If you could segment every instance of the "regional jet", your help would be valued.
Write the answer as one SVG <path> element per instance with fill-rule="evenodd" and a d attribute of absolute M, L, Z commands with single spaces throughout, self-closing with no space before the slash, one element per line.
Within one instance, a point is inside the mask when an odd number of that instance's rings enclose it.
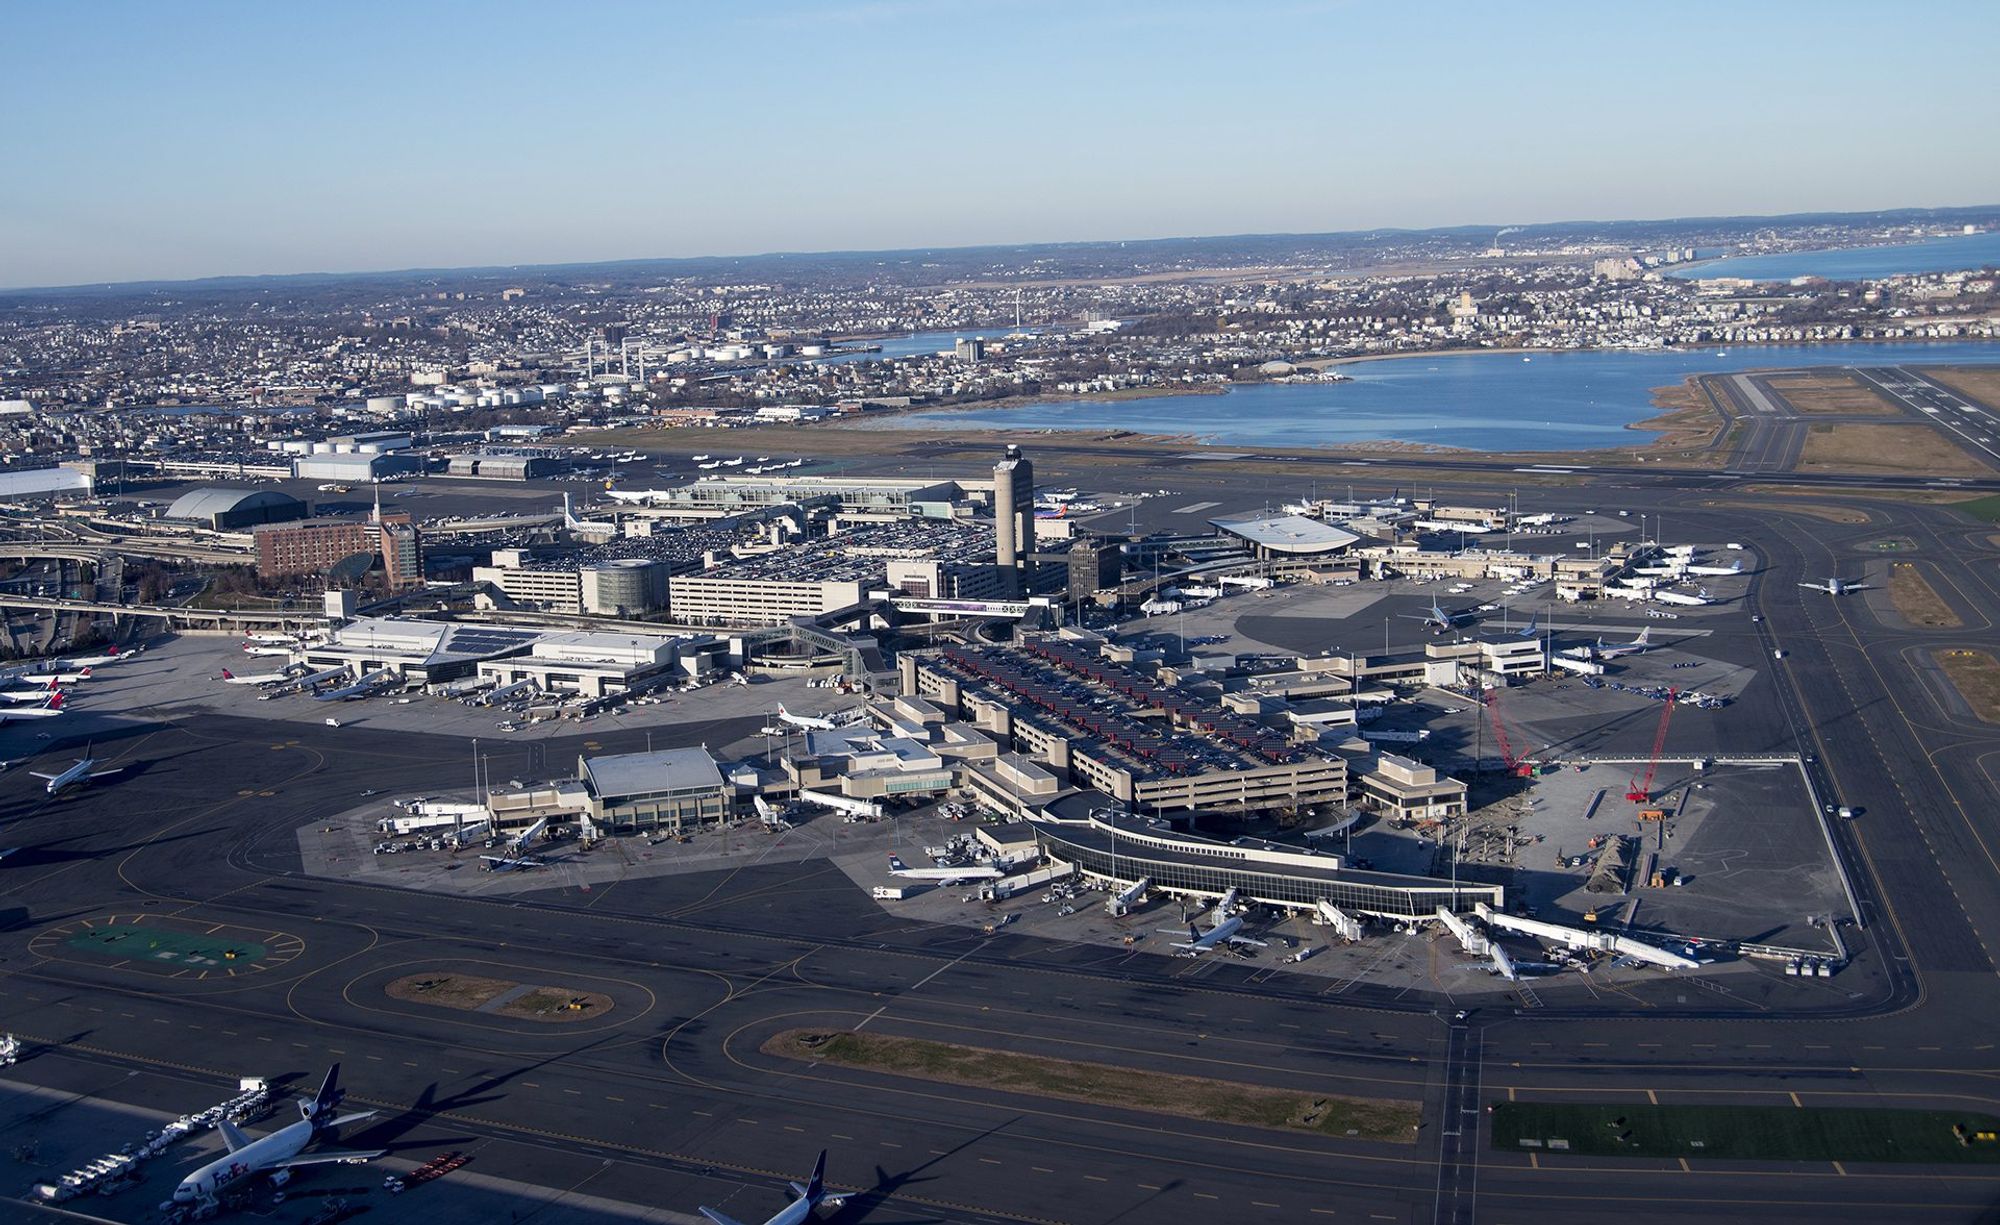
<path fill-rule="evenodd" d="M 804 1184 L 793 1181 L 788 1184 L 795 1197 L 794 1201 L 768 1220 L 764 1225 L 800 1225 L 813 1219 L 818 1208 L 823 1205 L 837 1210 L 844 1202 L 846 1197 L 825 1194 L 824 1175 L 827 1153 L 823 1150 L 820 1154 L 809 1182 Z M 716 1210 L 703 1206 L 697 1209 L 715 1225 L 742 1225 L 734 1219 Z"/>
<path fill-rule="evenodd" d="M 45 793 L 53 797 L 70 786 L 88 783 L 123 772 L 123 765 L 100 771 L 94 769 L 96 762 L 94 758 L 87 756 L 76 760 L 72 766 L 58 773 L 53 774 L 36 771 L 30 771 L 36 777 L 46 780 Z"/>
<path fill-rule="evenodd" d="M 69 684 L 87 680 L 92 676 L 92 667 L 86 666 L 75 672 L 60 671 L 60 663 L 56 671 L 36 673 L 27 673 L 15 678 L 37 684 Z"/>
<path fill-rule="evenodd" d="M 948 884 L 962 883 L 968 881 L 997 879 L 1005 875 L 1001 869 L 989 866 L 973 866 L 914 869 L 907 866 L 900 857 L 892 854 L 890 858 L 890 874 L 903 879 L 933 881 Z"/>
<path fill-rule="evenodd" d="M 46 703 L 51 697 L 59 695 L 60 691 L 53 681 L 41 687 L 25 689 L 0 690 L 0 702 L 20 704 L 37 703 Z"/>
<path fill-rule="evenodd" d="M 1172 943 L 1170 947 L 1180 950 L 1185 956 L 1194 957 L 1226 944 L 1260 947 L 1267 947 L 1266 943 L 1239 934 L 1243 924 L 1242 916 L 1229 913 L 1237 900 L 1237 891 L 1231 888 L 1211 911 L 1211 923 L 1206 931 L 1199 930 L 1193 922 L 1187 924 L 1188 941 Z M 1173 929 L 1162 929 L 1162 934 L 1179 934 Z"/>
<path fill-rule="evenodd" d="M 1823 583 L 1803 582 L 1799 583 L 1800 587 L 1817 591 L 1827 594 L 1837 596 L 1867 589 L 1868 584 L 1847 582 L 1837 577 L 1831 577 Z"/>
<path fill-rule="evenodd" d="M 540 868 L 546 866 L 542 860 L 533 858 L 485 855 L 480 858 L 489 865 L 485 870 L 495 872 L 526 871 Z"/>
<path fill-rule="evenodd" d="M 335 1117 L 335 1112 L 346 1093 L 337 1086 L 339 1064 L 334 1064 L 314 1098 L 297 1101 L 302 1119 L 254 1141 L 226 1119 L 217 1124 L 229 1153 L 191 1173 L 172 1192 L 172 1202 L 212 1210 L 221 1192 L 248 1177 L 266 1173 L 275 1187 L 288 1183 L 293 1167 L 337 1162 L 359 1164 L 385 1154 L 387 1150 L 322 1150 L 308 1154 L 303 1151 L 315 1141 L 346 1124 L 373 1117 L 373 1111 Z"/>

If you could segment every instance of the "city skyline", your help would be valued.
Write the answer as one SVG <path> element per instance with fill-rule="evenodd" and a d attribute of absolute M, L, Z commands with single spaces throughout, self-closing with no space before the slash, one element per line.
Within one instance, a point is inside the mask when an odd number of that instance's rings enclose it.
<path fill-rule="evenodd" d="M 744 15 L 600 4 L 557 26 L 520 7 L 350 6 L 338 27 L 309 12 L 226 5 L 95 10 L 89 28 L 60 8 L 13 9 L 6 20 L 23 46 L 40 46 L 0 88 L 15 121 L 0 142 L 25 182 L 0 208 L 0 287 L 801 252 L 890 250 L 1217 235 L 1963 206 L 2000 199 L 2000 171 L 1964 153 L 1945 116 L 1983 101 L 1977 58 L 1996 17 L 1967 5 L 1928 23 L 1869 24 L 1856 4 L 1733 12 L 1695 5 L 1656 20 L 1572 5 L 1519 13 L 1465 9 L 1434 25 L 1341 3 L 1267 6 L 1225 22 L 1192 5 L 1027 6 L 1004 13 L 958 5 L 769 6 Z M 1733 52 L 1703 41 L 1726 28 Z"/>

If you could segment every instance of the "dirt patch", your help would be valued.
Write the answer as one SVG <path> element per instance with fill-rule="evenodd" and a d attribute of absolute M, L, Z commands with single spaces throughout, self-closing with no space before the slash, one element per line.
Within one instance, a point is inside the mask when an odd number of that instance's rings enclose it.
<path fill-rule="evenodd" d="M 1888 588 L 1890 598 L 1898 614 L 1910 624 L 1927 628 L 1957 628 L 1963 625 L 1962 620 L 1938 594 L 1918 567 L 1910 563 L 1905 562 L 1892 565 Z"/>
<path fill-rule="evenodd" d="M 611 1012 L 614 1003 L 606 994 L 471 975 L 437 973 L 408 975 L 390 982 L 384 990 L 391 998 L 443 1008 L 545 1022 L 564 1023 L 596 1018 Z"/>
<path fill-rule="evenodd" d="M 1873 388 L 1844 372 L 1825 372 L 1809 374 L 1773 376 L 1764 380 L 1767 387 L 1779 395 L 1794 409 L 1805 414 L 1825 413 L 1866 416 L 1899 417 L 1903 415 L 1898 408 Z"/>
<path fill-rule="evenodd" d="M 1937 476 L 1972 476 L 1989 474 L 1992 470 L 1928 426 L 1843 423 L 1809 426 L 1798 468 L 1803 471 L 1914 473 Z"/>
<path fill-rule="evenodd" d="M 1934 657 L 1952 685 L 1978 718 L 1988 723 L 2000 723 L 2000 661 L 1985 652 L 1960 649 L 1936 653 Z"/>
<path fill-rule="evenodd" d="M 1924 373 L 1970 399 L 1988 406 L 2000 406 L 2000 368 L 1988 367 L 1930 367 L 1922 369 Z"/>
<path fill-rule="evenodd" d="M 870 1033 L 794 1030 L 775 1035 L 762 1046 L 765 1053 L 800 1060 L 830 1063 L 930 1081 L 1118 1106 L 1179 1117 L 1356 1139 L 1414 1144 L 1421 1112 L 1415 1103 L 1308 1093 Z"/>

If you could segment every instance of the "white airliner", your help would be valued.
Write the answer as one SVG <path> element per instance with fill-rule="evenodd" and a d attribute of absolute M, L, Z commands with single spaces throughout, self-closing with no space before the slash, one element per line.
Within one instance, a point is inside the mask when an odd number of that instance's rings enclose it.
<path fill-rule="evenodd" d="M 334 1064 L 314 1098 L 298 1100 L 301 1120 L 253 1141 L 227 1119 L 216 1124 L 229 1152 L 184 1178 L 172 1193 L 172 1203 L 213 1208 L 221 1192 L 249 1177 L 266 1173 L 273 1185 L 280 1186 L 289 1181 L 291 1170 L 298 1166 L 339 1162 L 358 1164 L 386 1154 L 386 1149 L 363 1151 L 323 1150 L 309 1154 L 302 1152 L 317 1139 L 343 1125 L 373 1117 L 373 1111 L 336 1117 L 335 1112 L 345 1095 L 337 1084 L 340 1064 Z"/>
<path fill-rule="evenodd" d="M 50 682 L 39 688 L 0 690 L 0 701 L 18 704 L 43 703 L 61 692 L 54 683 Z"/>
<path fill-rule="evenodd" d="M 1443 610 L 1434 597 L 1429 612 L 1422 614 L 1398 614 L 1404 619 L 1413 619 L 1422 621 L 1427 628 L 1432 628 L 1439 632 L 1448 630 L 1463 622 L 1469 622 L 1475 619 L 1476 609 L 1467 609 L 1452 611 Z"/>
<path fill-rule="evenodd" d="M 546 866 L 542 860 L 531 858 L 521 858 L 506 856 L 483 855 L 480 859 L 490 865 L 487 870 L 495 872 L 524 871 L 536 869 Z"/>
<path fill-rule="evenodd" d="M 69 768 L 53 774 L 36 771 L 29 772 L 35 777 L 46 780 L 45 793 L 53 797 L 70 786 L 87 783 L 123 772 L 124 766 L 118 766 L 102 771 L 95 771 L 95 758 L 87 756 L 78 760 Z"/>
<path fill-rule="evenodd" d="M 1685 569 L 1688 574 L 1696 576 L 1731 576 L 1743 573 L 1743 566 L 1740 558 L 1727 567 L 1723 567 L 1711 565 L 1688 565 Z"/>
<path fill-rule="evenodd" d="M 0 710 L 0 723 L 21 719 L 32 719 L 58 716 L 64 713 L 62 708 L 63 696 L 60 692 L 49 691 L 43 695 L 43 704 L 36 707 Z"/>
<path fill-rule="evenodd" d="M 1670 591 L 1653 591 L 1651 598 L 1655 601 L 1666 604 L 1686 606 L 1703 606 L 1713 602 L 1703 588 L 1699 595 L 1691 595 Z"/>
<path fill-rule="evenodd" d="M 909 868 L 900 857 L 892 854 L 890 858 L 890 870 L 892 875 L 903 879 L 937 881 L 949 884 L 966 881 L 998 879 L 1004 875 L 1001 869 L 989 866 L 946 867 L 918 869 Z"/>
<path fill-rule="evenodd" d="M 219 678 L 222 683 L 236 685 L 268 686 L 285 683 L 295 679 L 291 676 L 284 673 L 267 673 L 244 676 L 237 676 L 224 667 Z"/>
<path fill-rule="evenodd" d="M 1419 519 L 1414 522 L 1414 526 L 1425 531 L 1442 533 L 1451 532 L 1480 535 L 1492 532 L 1493 528 L 1487 525 L 1471 522 L 1433 520 L 1429 519 Z"/>
<path fill-rule="evenodd" d="M 289 657 L 293 652 L 293 648 L 277 646 L 259 645 L 246 643 L 242 648 L 245 655 L 256 656 Z"/>
<path fill-rule="evenodd" d="M 1867 589 L 1867 584 L 1847 582 L 1836 577 L 1831 577 L 1823 583 L 1803 582 L 1797 584 L 1801 587 L 1836 596 L 1847 594 L 1855 591 Z"/>
<path fill-rule="evenodd" d="M 92 667 L 86 666 L 74 672 L 61 671 L 59 664 L 57 671 L 24 674 L 15 678 L 37 684 L 70 684 L 88 680 L 92 674 Z"/>
<path fill-rule="evenodd" d="M 1210 912 L 1211 924 L 1204 932 L 1191 922 L 1187 924 L 1188 941 L 1174 942 L 1170 947 L 1181 950 L 1185 956 L 1194 957 L 1224 944 L 1267 947 L 1266 943 L 1238 934 L 1243 926 L 1243 917 L 1229 913 L 1237 900 L 1237 890 L 1231 888 Z M 1162 934 L 1179 934 L 1175 929 L 1162 929 Z"/>
<path fill-rule="evenodd" d="M 313 695 L 315 701 L 353 700 L 366 697 L 393 680 L 396 674 L 392 670 L 384 668 L 371 672 L 349 685 Z"/>
<path fill-rule="evenodd" d="M 1636 638 L 1628 643 L 1607 645 L 1600 639 L 1594 650 L 1595 657 L 1601 659 L 1614 659 L 1629 655 L 1640 654 L 1650 649 L 1650 626 L 1641 630 Z"/>
<path fill-rule="evenodd" d="M 604 495 L 614 501 L 626 504 L 648 505 L 669 500 L 674 496 L 671 490 L 631 490 L 627 491 L 611 490 Z"/>
<path fill-rule="evenodd" d="M 827 1195 L 824 1186 L 824 1173 L 827 1153 L 823 1150 L 819 1156 L 809 1182 L 803 1184 L 793 1181 L 788 1184 L 795 1198 L 793 1202 L 766 1221 L 764 1225 L 800 1225 L 812 1219 L 821 1205 L 838 1210 L 847 1197 Z M 697 1209 L 715 1225 L 742 1225 L 734 1219 L 716 1210 L 703 1206 Z"/>
<path fill-rule="evenodd" d="M 789 712 L 781 702 L 777 707 L 779 721 L 806 730 L 817 730 L 830 731 L 836 729 L 837 725 L 831 718 L 799 715 Z"/>

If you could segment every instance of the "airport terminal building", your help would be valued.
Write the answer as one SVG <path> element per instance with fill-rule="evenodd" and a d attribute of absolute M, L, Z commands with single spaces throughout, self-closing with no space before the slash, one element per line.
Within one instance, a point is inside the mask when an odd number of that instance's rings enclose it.
<path fill-rule="evenodd" d="M 1317 854 L 1248 839 L 1227 844 L 1176 832 L 1165 825 L 1099 809 L 1076 819 L 1035 819 L 1031 824 L 1044 857 L 1075 865 L 1081 872 L 1125 886 L 1145 878 L 1155 888 L 1178 895 L 1218 898 L 1233 888 L 1247 902 L 1295 910 L 1313 909 L 1322 900 L 1349 914 L 1400 920 L 1431 919 L 1442 906 L 1456 913 L 1471 913 L 1477 903 L 1504 912 L 1504 886 L 1350 870 L 1336 854 Z"/>

